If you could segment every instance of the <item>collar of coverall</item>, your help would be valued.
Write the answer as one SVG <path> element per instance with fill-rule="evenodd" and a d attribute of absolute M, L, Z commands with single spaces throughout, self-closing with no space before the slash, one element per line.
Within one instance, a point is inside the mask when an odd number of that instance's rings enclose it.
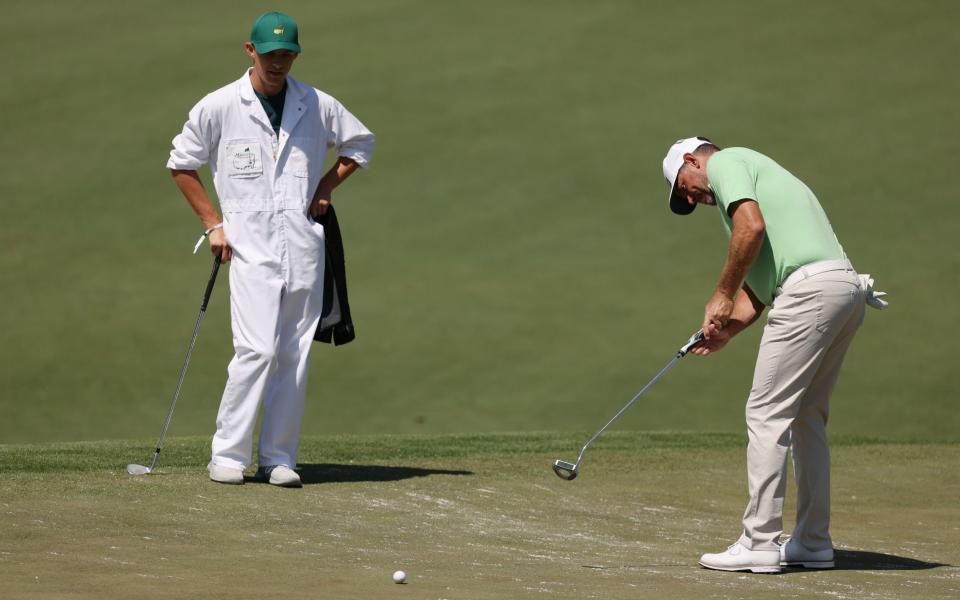
<path fill-rule="evenodd" d="M 241 99 L 246 102 L 250 102 L 259 101 L 257 97 L 250 78 L 252 67 L 250 67 L 241 78 L 239 88 L 239 94 Z M 287 74 L 286 81 L 286 93 L 289 98 L 292 92 L 298 98 L 304 98 L 309 92 L 309 90 L 300 89 L 303 87 L 291 76 Z"/>

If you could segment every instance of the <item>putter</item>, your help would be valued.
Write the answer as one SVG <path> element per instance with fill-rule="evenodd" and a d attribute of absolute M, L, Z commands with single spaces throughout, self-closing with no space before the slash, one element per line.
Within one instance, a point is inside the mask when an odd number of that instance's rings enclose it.
<path fill-rule="evenodd" d="M 152 473 L 157 464 L 158 459 L 166 433 L 170 424 L 190 360 L 198 335 L 200 328 L 216 279 L 221 262 L 221 258 L 218 254 L 214 259 L 210 276 L 204 294 L 199 314 L 196 321 L 191 341 L 181 368 L 173 399 L 163 426 L 150 466 L 131 464 L 127 464 L 127 472 L 132 475 L 143 475 Z"/>
<path fill-rule="evenodd" d="M 591 437 L 581 449 L 576 464 L 557 459 L 553 465 L 553 470 L 560 478 L 568 481 L 576 478 L 586 449 L 615 421 L 632 405 L 664 374 L 681 358 L 685 356 L 696 344 L 703 340 L 703 330 L 701 329 L 692 336 L 677 352 L 670 362 L 664 367 L 628 402 L 599 430 Z"/>

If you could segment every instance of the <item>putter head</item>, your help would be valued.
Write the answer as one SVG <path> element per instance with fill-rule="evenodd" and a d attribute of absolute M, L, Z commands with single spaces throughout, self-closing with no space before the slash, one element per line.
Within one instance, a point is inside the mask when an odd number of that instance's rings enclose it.
<path fill-rule="evenodd" d="M 557 476 L 565 480 L 572 480 L 576 478 L 577 474 L 577 465 L 557 459 L 553 465 L 553 469 Z"/>
<path fill-rule="evenodd" d="M 151 469 L 145 466 L 137 464 L 127 464 L 127 472 L 132 475 L 143 475 L 151 473 Z"/>

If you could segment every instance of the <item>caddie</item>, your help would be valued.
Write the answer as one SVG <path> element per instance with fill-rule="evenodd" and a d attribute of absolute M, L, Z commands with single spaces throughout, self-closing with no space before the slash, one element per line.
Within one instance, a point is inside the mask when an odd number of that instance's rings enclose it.
<path fill-rule="evenodd" d="M 800 180 L 764 154 L 745 148 L 721 149 L 707 139 L 694 137 L 676 141 L 663 160 L 663 173 L 670 187 L 669 206 L 674 213 L 687 216 L 700 204 L 717 206 L 730 240 L 726 260 L 717 285 L 706 306 L 703 321 L 704 341 L 691 351 L 702 356 L 718 351 L 769 308 L 746 407 L 748 434 L 747 464 L 749 501 L 742 520 L 742 535 L 725 552 L 703 555 L 699 562 L 706 568 L 730 571 L 778 572 L 785 566 L 833 568 L 834 554 L 830 530 L 830 463 L 826 428 L 830 397 L 847 351 L 863 319 L 865 303 L 880 309 L 886 306 L 882 292 L 874 292 L 870 276 L 856 274 L 815 194 Z M 788 449 L 792 449 L 797 490 L 797 521 L 789 540 L 781 546 Z"/>
<path fill-rule="evenodd" d="M 316 221 L 328 210 L 333 190 L 356 170 L 369 164 L 374 146 L 374 135 L 336 99 L 287 75 L 301 51 L 297 23 L 285 14 L 270 11 L 255 20 L 245 48 L 253 63 L 239 79 L 205 96 L 193 107 L 181 133 L 175 137 L 167 165 L 176 184 L 202 222 L 212 253 L 231 263 L 229 279 L 234 356 L 228 367 L 228 377 L 219 408 L 208 471 L 211 481 L 242 485 L 244 470 L 252 466 L 253 436 L 259 410 L 264 407 L 258 444 L 257 477 L 279 486 L 300 487 L 301 481 L 295 470 L 306 391 L 309 349 L 322 312 L 325 260 L 324 227 Z M 223 219 L 213 206 L 196 170 L 209 163 Z M 336 161 L 324 171 L 328 150 L 336 154 Z"/>

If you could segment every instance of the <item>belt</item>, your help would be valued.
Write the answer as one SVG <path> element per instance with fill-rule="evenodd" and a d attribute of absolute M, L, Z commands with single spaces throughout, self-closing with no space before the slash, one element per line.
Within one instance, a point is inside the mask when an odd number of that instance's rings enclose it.
<path fill-rule="evenodd" d="M 780 285 L 774 292 L 774 297 L 779 296 L 787 288 L 815 275 L 835 271 L 855 271 L 848 259 L 841 259 L 839 260 L 828 260 L 811 263 L 800 267 L 793 271 Z"/>

